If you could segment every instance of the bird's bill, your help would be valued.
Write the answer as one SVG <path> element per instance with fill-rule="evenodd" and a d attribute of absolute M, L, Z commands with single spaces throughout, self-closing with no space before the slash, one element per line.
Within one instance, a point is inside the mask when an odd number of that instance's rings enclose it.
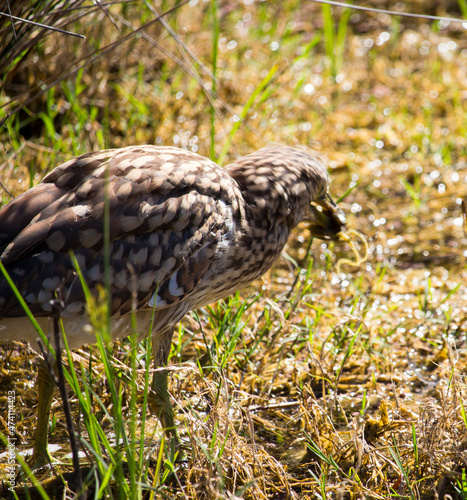
<path fill-rule="evenodd" d="M 346 222 L 344 214 L 337 206 L 329 195 L 327 194 L 324 199 L 312 202 L 310 206 L 310 213 L 306 220 L 309 222 L 309 225 L 312 236 L 325 240 L 337 240 L 341 239 L 341 235 L 346 229 Z"/>

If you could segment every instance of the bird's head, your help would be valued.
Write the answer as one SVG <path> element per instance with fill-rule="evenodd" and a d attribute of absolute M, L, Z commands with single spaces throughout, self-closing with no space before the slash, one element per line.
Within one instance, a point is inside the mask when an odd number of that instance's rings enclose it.
<path fill-rule="evenodd" d="M 308 214 L 305 216 L 304 221 L 308 222 L 312 236 L 325 240 L 337 240 L 341 238 L 341 234 L 346 230 L 346 220 L 343 213 L 334 202 L 328 193 L 327 193 L 318 199 L 311 202 Z"/>
<path fill-rule="evenodd" d="M 285 228 L 290 231 L 303 221 L 309 222 L 312 236 L 326 240 L 340 240 L 340 233 L 345 232 L 345 218 L 342 212 L 332 200 L 328 193 L 329 178 L 325 164 L 315 152 L 307 148 L 273 145 L 264 148 L 240 159 L 224 169 L 238 182 L 247 205 L 258 213 L 258 219 L 271 229 L 283 230 Z"/>

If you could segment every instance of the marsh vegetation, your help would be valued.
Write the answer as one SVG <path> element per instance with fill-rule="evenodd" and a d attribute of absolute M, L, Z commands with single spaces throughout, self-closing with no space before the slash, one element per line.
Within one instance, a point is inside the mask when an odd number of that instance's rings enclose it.
<path fill-rule="evenodd" d="M 71 9 L 41 22 L 61 19 L 62 27 L 86 37 L 82 39 L 35 28 L 39 43 L 26 47 L 31 35 L 18 28 L 14 39 L 8 19 L 1 19 L 3 55 L 16 43 L 24 46 L 0 65 L 3 76 L 0 116 L 0 203 L 4 203 L 37 183 L 49 170 L 72 157 L 93 150 L 149 143 L 187 148 L 223 164 L 272 142 L 311 146 L 328 160 L 332 194 L 347 217 L 349 226 L 365 234 L 370 250 L 368 261 L 359 268 L 335 264 L 350 253 L 348 245 L 309 240 L 306 224 L 298 229 L 278 264 L 253 286 L 226 300 L 189 315 L 176 332 L 171 354 L 173 400 L 187 455 L 178 463 L 164 441 L 156 420 L 147 410 L 148 341 L 126 340 L 110 346 L 84 348 L 70 354 L 76 371 L 75 390 L 70 389 L 71 408 L 81 434 L 83 475 L 93 481 L 92 493 L 101 498 L 426 499 L 467 498 L 466 332 L 467 322 L 467 244 L 464 202 L 467 195 L 467 24 L 344 9 L 307 1 L 241 2 L 193 0 L 183 4 L 161 0 L 155 9 L 150 2 L 64 2 Z M 26 449 L 32 440 L 35 418 L 35 353 L 17 342 L 0 346 L 0 400 L 6 410 L 8 390 L 16 390 L 18 451 Z M 458 18 L 467 15 L 465 2 L 408 1 L 390 2 L 370 1 L 371 7 Z M 73 469 L 60 398 L 55 399 L 51 430 L 55 471 L 65 474 Z M 36 476 L 49 496 L 73 497 L 70 489 L 57 493 L 49 470 Z M 157 13 L 172 10 L 156 22 Z M 44 2 L 45 13 L 54 2 Z"/>

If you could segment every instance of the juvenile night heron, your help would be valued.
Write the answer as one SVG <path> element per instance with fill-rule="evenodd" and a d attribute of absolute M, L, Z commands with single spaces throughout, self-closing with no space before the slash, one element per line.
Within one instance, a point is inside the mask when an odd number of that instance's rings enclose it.
<path fill-rule="evenodd" d="M 238 160 L 224 168 L 199 155 L 175 148 L 146 145 L 88 153 L 62 164 L 49 173 L 40 184 L 14 199 L 0 211 L 0 259 L 45 333 L 52 335 L 52 300 L 58 290 L 65 304 L 61 313 L 69 347 L 73 349 L 96 340 L 88 317 L 82 285 L 69 255 L 72 250 L 91 292 L 96 293 L 104 283 L 104 212 L 108 206 L 111 308 L 112 330 L 115 339 L 131 334 L 131 312 L 135 307 L 138 331 L 147 332 L 154 312 L 152 335 L 155 367 L 166 366 L 174 326 L 189 311 L 227 296 L 259 277 L 268 270 L 281 253 L 293 228 L 302 221 L 308 221 L 312 236 L 324 239 L 337 239 L 346 221 L 328 195 L 328 178 L 325 166 L 310 150 L 279 146 L 267 147 Z M 26 340 L 38 351 L 38 336 L 5 278 L 0 272 L 0 341 Z M 36 464 L 47 459 L 47 425 L 54 389 L 53 378 L 43 368 L 38 377 L 39 405 L 33 458 Z M 156 371 L 152 383 L 153 407 L 166 431 L 175 430 L 173 412 L 167 390 L 167 371 Z"/>

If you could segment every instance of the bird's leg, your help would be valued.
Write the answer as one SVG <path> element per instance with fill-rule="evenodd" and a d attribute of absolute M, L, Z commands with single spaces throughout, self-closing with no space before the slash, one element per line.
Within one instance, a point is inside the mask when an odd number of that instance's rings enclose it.
<path fill-rule="evenodd" d="M 153 397 L 151 403 L 152 408 L 158 417 L 165 431 L 169 436 L 174 437 L 178 440 L 174 419 L 173 409 L 170 401 L 170 397 L 168 391 L 168 370 L 160 370 L 161 366 L 156 366 L 159 370 L 155 372 L 152 380 L 151 387 L 153 393 Z"/>
<path fill-rule="evenodd" d="M 38 367 L 37 385 L 38 399 L 37 422 L 34 440 L 33 453 L 30 463 L 32 469 L 36 469 L 50 463 L 50 457 L 47 450 L 48 436 L 48 425 L 50 412 L 56 385 L 53 377 L 45 360 L 42 360 Z"/>
<path fill-rule="evenodd" d="M 166 367 L 171 345 L 172 331 L 166 331 L 156 334 L 153 339 L 154 365 L 156 369 L 152 380 L 149 401 L 151 408 L 159 419 L 168 437 L 174 440 L 176 448 L 180 445 L 180 442 L 175 424 L 173 411 L 168 390 L 168 370 L 160 368 Z"/>

